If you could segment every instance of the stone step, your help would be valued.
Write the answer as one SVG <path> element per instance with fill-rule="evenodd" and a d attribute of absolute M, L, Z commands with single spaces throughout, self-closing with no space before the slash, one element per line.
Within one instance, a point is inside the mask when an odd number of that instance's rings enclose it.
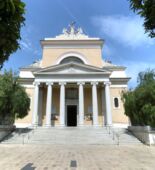
<path fill-rule="evenodd" d="M 82 127 L 75 128 L 71 127 L 67 128 L 66 127 L 64 128 L 45 128 L 29 129 L 25 130 L 19 129 L 14 132 L 6 138 L 5 139 L 2 143 L 9 144 L 37 144 L 56 144 L 61 145 L 74 144 L 103 145 L 114 145 L 118 144 L 118 138 L 115 136 L 115 140 L 113 140 L 113 135 L 112 131 L 115 131 L 116 136 L 116 133 L 119 134 L 119 143 L 120 145 L 133 144 L 141 144 L 141 142 L 125 129 L 112 129 L 109 135 L 109 129 L 108 129 L 104 127 L 92 128 L 93 127 L 87 128 Z"/>

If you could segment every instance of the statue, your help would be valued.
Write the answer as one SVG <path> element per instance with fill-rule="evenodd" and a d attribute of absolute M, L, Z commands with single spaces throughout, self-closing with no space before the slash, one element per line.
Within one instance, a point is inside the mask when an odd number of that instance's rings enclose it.
<path fill-rule="evenodd" d="M 75 22 L 72 22 L 69 26 L 68 31 L 69 29 L 70 34 L 73 35 L 75 34 Z"/>
<path fill-rule="evenodd" d="M 77 30 L 78 34 L 83 34 L 83 31 L 81 27 L 77 29 L 79 30 L 78 31 Z"/>
<path fill-rule="evenodd" d="M 67 29 L 65 27 L 62 32 L 63 34 L 68 35 L 69 33 Z"/>
<path fill-rule="evenodd" d="M 69 24 L 68 28 L 64 28 L 62 32 L 65 36 L 70 37 L 75 36 L 73 37 L 83 35 L 84 37 L 84 35 L 83 31 L 81 27 L 77 28 L 75 27 L 75 23 L 77 22 L 71 22 L 71 24 Z"/>

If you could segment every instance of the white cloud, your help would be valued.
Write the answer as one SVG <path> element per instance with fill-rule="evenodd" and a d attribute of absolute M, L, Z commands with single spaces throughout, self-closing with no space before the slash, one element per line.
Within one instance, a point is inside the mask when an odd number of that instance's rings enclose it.
<path fill-rule="evenodd" d="M 21 40 L 20 43 L 22 49 L 25 50 L 31 50 L 32 49 L 32 45 L 30 41 L 31 40 L 26 39 L 25 40 Z"/>
<path fill-rule="evenodd" d="M 127 62 L 125 61 L 126 62 L 122 63 L 123 65 L 127 66 L 127 68 L 126 72 L 129 77 L 131 77 L 131 80 L 129 82 L 129 88 L 131 87 L 135 87 L 137 84 L 137 79 L 138 73 L 142 71 L 146 71 L 148 69 L 155 69 L 155 63 L 146 62 L 142 62 L 128 61 Z"/>
<path fill-rule="evenodd" d="M 40 56 L 41 54 L 41 49 L 36 48 L 36 46 L 32 43 L 33 41 L 33 39 L 29 37 L 29 29 L 27 28 L 23 34 L 22 37 L 22 41 L 21 39 L 20 44 L 21 50 L 26 51 L 31 53 L 35 56 Z"/>
<path fill-rule="evenodd" d="M 147 34 L 146 35 L 143 26 L 143 19 L 137 16 L 121 16 L 115 15 L 113 16 L 105 16 L 93 17 L 92 20 L 94 25 L 98 27 L 103 35 L 106 35 L 111 38 L 124 45 L 132 47 L 137 47 L 143 45 L 151 45 L 155 42 L 153 39 L 149 38 Z"/>

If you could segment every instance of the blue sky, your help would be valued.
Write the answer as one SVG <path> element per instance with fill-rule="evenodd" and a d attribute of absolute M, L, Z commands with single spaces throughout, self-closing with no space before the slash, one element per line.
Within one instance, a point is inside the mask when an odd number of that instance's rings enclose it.
<path fill-rule="evenodd" d="M 146 35 L 142 25 L 144 20 L 134 13 L 129 9 L 129 4 L 128 0 L 96 0 L 80 0 L 76 1 L 70 0 L 23 0 L 26 4 L 26 12 L 25 16 L 26 18 L 25 25 L 21 31 L 22 40 L 20 42 L 22 48 L 15 53 L 11 55 L 9 60 L 4 65 L 4 69 L 13 69 L 14 71 L 18 71 L 20 67 L 28 65 L 42 57 L 42 53 L 40 44 L 40 40 L 46 37 L 53 37 L 61 33 L 63 28 L 69 26 L 67 25 L 73 21 L 76 21 L 77 25 L 82 27 L 86 33 L 90 36 L 95 37 L 99 37 L 105 40 L 105 44 L 103 50 L 103 58 L 107 60 L 111 60 L 114 64 L 126 66 L 127 68 L 126 73 L 132 78 L 129 83 L 129 87 L 134 87 L 136 84 L 136 79 L 138 72 L 146 70 L 148 68 L 155 68 L 155 39 L 151 39 Z"/>

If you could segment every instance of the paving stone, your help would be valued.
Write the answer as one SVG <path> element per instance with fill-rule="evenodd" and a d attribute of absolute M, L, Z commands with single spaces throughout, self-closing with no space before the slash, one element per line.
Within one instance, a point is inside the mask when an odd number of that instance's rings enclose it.
<path fill-rule="evenodd" d="M 29 167 L 36 167 L 37 170 L 45 170 L 43 169 L 54 170 L 58 169 L 62 170 L 65 169 L 88 170 L 118 170 L 154 170 L 155 164 L 155 147 L 148 147 L 143 145 L 141 146 L 115 146 L 107 145 L 109 146 L 99 145 L 45 145 L 23 145 L 25 146 L 19 145 L 11 145 L 13 144 L 8 145 L 0 144 L 0 169 L 7 170 L 19 170 L 25 167 L 25 166 Z M 71 160 L 76 160 L 77 167 L 70 167 Z"/>
<path fill-rule="evenodd" d="M 21 136 L 16 134 L 12 135 L 13 139 L 9 138 L 7 139 L 11 142 L 7 145 L 7 140 L 0 144 L 0 170 L 23 170 L 24 167 L 29 168 L 29 170 L 35 169 L 36 170 L 82 170 L 154 170 L 155 164 L 155 147 L 150 147 L 143 145 L 130 134 L 123 132 L 123 136 L 119 146 L 116 145 L 116 141 L 112 141 L 112 136 L 108 134 L 105 128 L 100 128 L 96 129 L 92 128 L 71 129 L 61 129 L 57 128 L 53 129 L 36 129 L 33 133 L 29 134 L 29 138 L 26 142 L 26 144 L 21 144 Z M 76 167 L 74 162 L 71 167 L 71 161 L 76 161 Z M 131 141 L 128 145 L 128 140 L 129 138 Z M 17 144 L 13 144 L 14 141 Z"/>

